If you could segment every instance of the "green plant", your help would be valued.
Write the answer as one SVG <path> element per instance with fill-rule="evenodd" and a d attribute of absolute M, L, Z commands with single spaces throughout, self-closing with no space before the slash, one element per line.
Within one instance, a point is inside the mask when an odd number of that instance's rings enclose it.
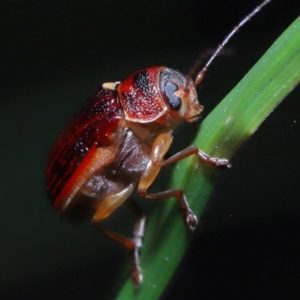
<path fill-rule="evenodd" d="M 258 128 L 265 119 L 284 98 L 300 82 L 300 18 L 298 18 L 280 37 L 241 81 L 224 99 L 202 123 L 199 132 L 193 144 L 213 156 L 219 156 L 231 158 L 238 149 Z M 130 277 L 121 290 L 117 299 L 158 299 L 172 275 L 189 242 L 191 236 L 182 221 L 178 216 L 178 207 L 171 201 L 164 201 L 154 208 L 148 221 L 145 234 L 144 245 L 141 255 L 141 263 L 144 275 L 144 284 L 137 290 L 134 290 Z M 211 193 L 215 179 L 219 171 L 209 166 L 205 166 L 194 158 L 190 158 L 182 161 L 175 167 L 169 187 L 180 187 L 185 191 L 191 206 L 196 214 L 200 218 Z"/>

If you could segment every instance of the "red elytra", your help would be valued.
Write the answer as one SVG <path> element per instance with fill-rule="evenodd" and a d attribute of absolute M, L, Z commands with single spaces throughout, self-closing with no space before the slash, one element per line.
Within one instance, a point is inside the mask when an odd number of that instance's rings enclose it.
<path fill-rule="evenodd" d="M 242 26 L 265 5 L 271 0 L 265 0 L 238 24 L 224 40 L 201 71 L 197 74 L 195 84 L 191 79 L 192 74 L 197 65 L 192 68 L 188 76 L 166 67 L 153 67 L 134 72 L 125 80 L 120 82 L 103 84 L 103 88 L 99 89 L 88 104 L 70 123 L 62 133 L 51 151 L 47 167 L 46 176 L 47 189 L 56 210 L 71 220 L 81 220 L 90 219 L 102 233 L 124 245 L 130 252 L 133 271 L 132 275 L 135 285 L 139 285 L 142 281 L 142 273 L 139 264 L 139 251 L 141 247 L 146 217 L 133 203 L 132 206 L 138 217 L 134 232 L 134 237 L 130 239 L 99 227 L 99 223 L 110 215 L 122 204 L 127 200 L 135 189 L 141 196 L 151 199 L 159 199 L 173 197 L 177 198 L 186 224 L 189 230 L 193 230 L 197 224 L 197 218 L 189 207 L 187 200 L 183 191 L 179 189 L 169 190 L 154 194 L 148 194 L 147 191 L 159 172 L 161 167 L 172 163 L 194 154 L 205 163 L 220 167 L 230 167 L 229 161 L 224 158 L 213 158 L 193 146 L 183 150 L 168 159 L 163 159 L 172 142 L 172 132 L 181 123 L 185 121 L 192 123 L 198 119 L 202 108 L 197 98 L 196 87 L 202 80 L 207 69 L 213 60 L 232 36 Z"/>
<path fill-rule="evenodd" d="M 122 117 L 122 111 L 117 99 L 115 91 L 100 89 L 94 96 L 89 103 L 78 116 L 74 118 L 60 136 L 53 148 L 50 155 L 46 173 L 47 189 L 51 197 L 54 201 L 54 207 L 59 211 L 62 205 L 68 205 L 68 199 L 71 200 L 86 179 L 93 173 L 95 169 L 99 169 L 103 163 L 103 159 L 100 157 L 106 156 L 105 163 L 109 162 L 109 154 L 106 150 L 106 155 L 101 152 L 118 140 L 118 126 Z"/>

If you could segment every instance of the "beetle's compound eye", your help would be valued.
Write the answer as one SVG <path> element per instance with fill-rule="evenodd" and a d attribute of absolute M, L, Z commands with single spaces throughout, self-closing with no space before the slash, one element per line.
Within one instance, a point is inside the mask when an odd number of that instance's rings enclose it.
<path fill-rule="evenodd" d="M 169 103 L 168 103 L 172 110 L 178 111 L 181 108 L 182 102 L 181 98 L 177 97 L 174 93 L 178 90 L 178 86 L 174 83 L 170 81 L 168 81 L 165 85 L 164 90 L 165 88 L 165 93 L 167 97 Z"/>

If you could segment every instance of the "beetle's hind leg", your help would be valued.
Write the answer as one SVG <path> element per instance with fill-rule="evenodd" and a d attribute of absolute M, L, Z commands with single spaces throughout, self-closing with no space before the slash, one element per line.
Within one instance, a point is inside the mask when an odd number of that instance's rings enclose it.
<path fill-rule="evenodd" d="M 144 234 L 144 229 L 146 217 L 142 217 L 137 220 L 134 229 L 134 235 L 132 239 L 123 236 L 108 230 L 98 227 L 96 228 L 104 234 L 110 238 L 123 245 L 129 252 L 132 269 L 132 278 L 135 286 L 138 286 L 142 283 L 143 279 L 142 271 L 140 266 L 139 257 L 139 252 L 142 246 L 142 238 Z"/>
<path fill-rule="evenodd" d="M 101 228 L 96 222 L 95 224 L 96 228 L 101 232 L 110 238 L 123 245 L 129 252 L 132 269 L 132 278 L 135 286 L 139 286 L 142 283 L 143 279 L 142 271 L 140 266 L 139 257 L 139 252 L 142 246 L 142 239 L 144 235 L 145 224 L 146 220 L 146 216 L 143 212 L 135 203 L 130 201 L 129 203 L 130 207 L 138 217 L 134 225 L 133 238 L 128 238 L 121 235 L 108 230 Z"/>

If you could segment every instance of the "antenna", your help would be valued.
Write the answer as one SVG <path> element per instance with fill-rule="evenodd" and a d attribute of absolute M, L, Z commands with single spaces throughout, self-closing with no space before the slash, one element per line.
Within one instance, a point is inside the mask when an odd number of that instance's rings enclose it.
<path fill-rule="evenodd" d="M 197 74 L 195 77 L 195 83 L 194 81 L 195 86 L 199 85 L 208 69 L 208 68 L 224 47 L 229 41 L 239 30 L 242 27 L 266 5 L 273 0 L 264 0 L 261 4 L 256 7 L 255 9 L 239 22 L 239 24 L 233 28 L 233 29 L 226 37 L 223 41 L 218 47 L 205 65 Z M 195 63 L 190 70 L 187 77 L 186 86 L 186 92 L 188 91 L 187 86 L 189 82 L 199 65 L 202 61 L 204 56 L 205 56 L 209 53 L 205 52 L 204 52 Z"/>

